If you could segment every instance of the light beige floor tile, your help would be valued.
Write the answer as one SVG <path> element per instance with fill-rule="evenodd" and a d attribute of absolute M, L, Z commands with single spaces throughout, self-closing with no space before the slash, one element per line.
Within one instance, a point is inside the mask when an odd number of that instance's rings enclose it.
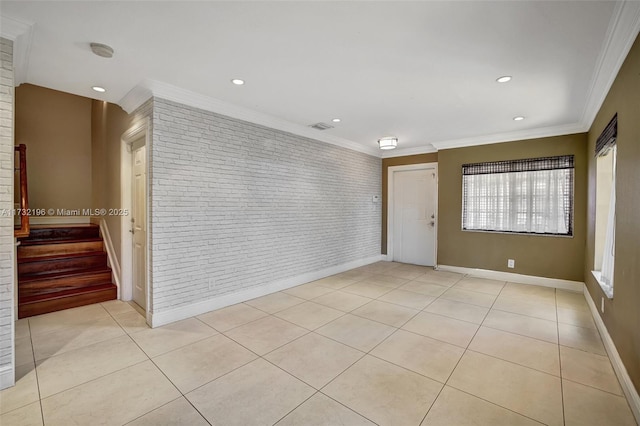
<path fill-rule="evenodd" d="M 590 311 L 588 306 L 584 294 L 580 292 L 575 292 L 564 290 L 557 289 L 556 292 L 556 300 L 558 308 L 566 308 Z"/>
<path fill-rule="evenodd" d="M 370 356 L 365 356 L 323 389 L 324 393 L 376 423 L 380 425 L 417 425 L 422 419 L 442 388 L 442 384 L 397 366 Z"/>
<path fill-rule="evenodd" d="M 314 299 L 314 303 L 319 303 L 345 312 L 349 312 L 371 301 L 373 299 L 341 291 L 335 291 L 335 292 L 324 295 Z"/>
<path fill-rule="evenodd" d="M 501 295 L 496 300 L 493 309 L 524 315 L 547 320 L 555 322 L 557 318 L 556 313 L 556 308 L 555 304 L 546 303 L 537 301 L 526 296 L 518 296 L 514 297 Z"/>
<path fill-rule="evenodd" d="M 465 347 L 469 344 L 479 326 L 475 324 L 426 312 L 422 312 L 416 316 L 407 323 L 402 328 L 408 331 L 438 340 L 453 344 L 458 346 Z"/>
<path fill-rule="evenodd" d="M 248 305 L 241 303 L 203 314 L 197 317 L 200 320 L 221 332 L 225 332 L 234 328 L 264 317 L 268 315 L 264 312 Z"/>
<path fill-rule="evenodd" d="M 563 411 L 560 378 L 478 353 L 467 351 L 454 371 L 447 384 L 452 387 L 461 390 L 549 425 L 563 425 Z"/>
<path fill-rule="evenodd" d="M 375 274 L 359 267 L 355 269 L 351 270 L 338 274 L 337 273 L 337 277 L 354 280 L 358 281 L 367 279 Z"/>
<path fill-rule="evenodd" d="M 313 330 L 345 314 L 344 312 L 319 304 L 312 302 L 305 302 L 274 314 L 278 317 L 305 328 L 309 330 Z"/>
<path fill-rule="evenodd" d="M 456 301 L 475 305 L 487 308 L 490 308 L 493 304 L 497 296 L 484 293 L 482 293 L 466 290 L 459 289 L 454 286 L 442 294 L 441 297 L 447 299 Z"/>
<path fill-rule="evenodd" d="M 226 332 L 227 336 L 259 355 L 263 355 L 309 332 L 305 329 L 273 316 L 268 316 L 236 328 Z"/>
<path fill-rule="evenodd" d="M 633 415 L 625 398 L 618 396 L 576 383 L 567 380 L 563 380 L 564 408 L 565 410 L 566 426 L 601 426 L 605 425 L 626 426 L 635 426 L 636 424 Z"/>
<path fill-rule="evenodd" d="M 562 377 L 569 380 L 622 396 L 623 393 L 608 357 L 590 353 L 579 350 L 561 346 L 560 353 L 562 364 Z"/>
<path fill-rule="evenodd" d="M 209 337 L 217 333 L 216 331 L 202 322 L 195 318 L 191 318 L 169 324 L 164 326 L 135 333 L 130 335 L 133 339 L 149 357 L 153 358 L 159 355 Z"/>
<path fill-rule="evenodd" d="M 110 318 L 109 313 L 99 304 L 94 304 L 81 307 L 50 313 L 29 318 L 29 322 L 31 334 L 34 335 L 45 333 L 75 325 L 81 324 L 87 322 L 94 322 L 101 319 Z"/>
<path fill-rule="evenodd" d="M 374 426 L 376 425 L 363 417 L 321 393 L 317 393 L 301 405 L 276 424 L 278 426 L 333 426 L 337 425 L 352 426 Z"/>
<path fill-rule="evenodd" d="M 408 308 L 394 304 L 375 300 L 353 311 L 352 314 L 376 321 L 396 327 L 400 327 L 419 312 L 418 310 Z"/>
<path fill-rule="evenodd" d="M 452 286 L 465 276 L 461 274 L 440 271 L 430 271 L 414 279 L 416 281 L 436 284 L 448 287 Z"/>
<path fill-rule="evenodd" d="M 368 277 L 367 276 L 366 281 L 386 287 L 392 288 L 396 288 L 400 286 L 409 282 L 409 280 L 402 278 L 392 276 L 388 275 L 372 275 Z"/>
<path fill-rule="evenodd" d="M 556 305 L 556 289 L 551 287 L 547 287 L 536 285 L 524 284 L 508 282 L 503 289 L 501 293 L 501 296 L 517 299 L 527 300 L 532 303 L 543 303 Z"/>
<path fill-rule="evenodd" d="M 511 411 L 450 387 L 445 386 L 427 415 L 421 426 L 478 426 L 482 425 L 501 426 L 540 426 L 540 423 Z"/>
<path fill-rule="evenodd" d="M 490 279 L 478 278 L 480 277 L 467 276 L 462 279 L 455 284 L 454 287 L 460 289 L 472 291 L 494 295 L 498 296 L 506 283 L 503 281 L 499 281 Z"/>
<path fill-rule="evenodd" d="M 110 374 L 42 400 L 42 406 L 45 424 L 53 426 L 58 425 L 67 426 L 71 424 L 84 425 L 108 425 L 123 424 L 134 419 L 179 397 L 180 393 L 159 370 L 155 367 L 151 361 L 147 361 Z"/>
<path fill-rule="evenodd" d="M 398 263 L 385 261 L 381 261 L 361 267 L 368 272 L 375 274 L 381 274 L 386 271 L 400 266 L 400 264 Z"/>
<path fill-rule="evenodd" d="M 154 358 L 154 362 L 181 392 L 186 393 L 219 377 L 255 359 L 257 356 L 225 336 L 219 334 Z"/>
<path fill-rule="evenodd" d="M 290 295 L 308 300 L 315 298 L 334 291 L 333 289 L 326 287 L 313 283 L 309 283 L 288 289 L 284 291 L 286 293 Z"/>
<path fill-rule="evenodd" d="M 317 333 L 367 353 L 397 329 L 371 320 L 348 314 L 316 330 Z"/>
<path fill-rule="evenodd" d="M 122 327 L 127 334 L 131 334 L 151 329 L 146 322 L 146 318 L 134 310 L 134 312 L 127 313 L 119 315 L 115 317 L 116 322 Z"/>
<path fill-rule="evenodd" d="M 558 352 L 558 345 L 531 338 L 481 326 L 468 349 L 478 352 L 548 373 L 553 375 L 560 376 L 560 366 Z"/>
<path fill-rule="evenodd" d="M 586 328 L 596 329 L 596 326 L 592 316 L 591 312 L 586 310 L 565 308 L 559 307 L 557 310 L 557 314 L 558 322 Z"/>
<path fill-rule="evenodd" d="M 183 396 L 177 399 L 140 417 L 132 422 L 127 424 L 127 426 L 192 426 L 208 426 L 209 424 Z"/>
<path fill-rule="evenodd" d="M 315 333 L 310 333 L 276 350 L 264 357 L 270 361 L 299 379 L 316 388 L 320 389 L 364 355 L 364 353 Z"/>
<path fill-rule="evenodd" d="M 15 382 L 15 386 L 0 391 L 0 415 L 21 407 L 23 407 L 39 400 L 39 394 L 35 366 L 27 364 L 28 365 L 19 366 L 15 368 L 16 375 Z"/>
<path fill-rule="evenodd" d="M 239 425 L 272 425 L 308 398 L 314 393 L 314 389 L 262 359 L 257 360 L 197 389 L 185 396 L 211 424 L 228 426 Z"/>
<path fill-rule="evenodd" d="M 402 330 L 398 330 L 370 353 L 370 354 L 443 383 L 445 383 L 464 352 L 462 348 Z"/>
<path fill-rule="evenodd" d="M 37 366 L 38 380 L 42 399 L 81 384 L 144 361 L 148 359 L 142 350 L 133 342 L 129 336 L 124 335 L 120 337 L 77 349 L 40 361 Z"/>
<path fill-rule="evenodd" d="M 32 334 L 32 339 L 36 361 L 44 359 L 48 357 L 61 354 L 76 349 L 125 335 L 125 333 L 112 317 L 108 315 L 94 322 L 89 322 L 69 324 L 65 326 L 46 333 Z M 105 313 L 104 309 L 100 307 Z"/>
<path fill-rule="evenodd" d="M 607 355 L 598 331 L 595 329 L 579 327 L 561 323 L 558 326 L 560 342 L 561 345 L 570 347 L 605 356 Z"/>
<path fill-rule="evenodd" d="M 383 274 L 399 278 L 408 280 L 412 280 L 420 276 L 425 274 L 425 271 L 419 270 L 408 269 L 401 267 L 394 268 L 384 272 Z"/>
<path fill-rule="evenodd" d="M 298 304 L 302 303 L 306 300 L 304 299 L 281 292 L 271 294 L 247 301 L 245 303 L 256 308 L 268 313 L 272 314 Z"/>
<path fill-rule="evenodd" d="M 359 280 L 356 279 L 341 277 L 337 275 L 332 276 L 328 277 L 312 282 L 318 285 L 336 290 L 340 289 L 354 283 Z"/>
<path fill-rule="evenodd" d="M 360 281 L 343 288 L 342 291 L 366 297 L 373 298 L 377 298 L 391 291 L 390 287 L 386 287 L 379 285 L 366 281 Z"/>
<path fill-rule="evenodd" d="M 33 365 L 35 360 L 31 341 L 31 337 L 27 335 L 27 337 L 15 338 L 15 365 L 24 365 L 26 364 Z"/>
<path fill-rule="evenodd" d="M 15 337 L 16 339 L 30 336 L 29 322 L 28 318 L 24 318 L 16 321 L 15 322 Z"/>
<path fill-rule="evenodd" d="M 537 318 L 496 310 L 491 310 L 482 325 L 489 327 L 546 341 L 552 343 L 558 343 L 558 332 L 557 323 Z"/>
<path fill-rule="evenodd" d="M 448 288 L 447 286 L 436 284 L 417 281 L 410 281 L 410 282 L 399 287 L 400 290 L 409 291 L 432 297 L 438 297 L 444 293 Z"/>
<path fill-rule="evenodd" d="M 0 424 L 4 426 L 42 426 L 43 424 L 42 414 L 39 401 L 38 401 L 4 414 L 0 415 Z"/>
<path fill-rule="evenodd" d="M 419 310 L 424 308 L 436 299 L 433 297 L 413 292 L 399 289 L 396 289 L 378 298 L 378 300 L 395 304 Z"/>
<path fill-rule="evenodd" d="M 101 303 L 104 309 L 106 309 L 108 313 L 114 317 L 116 317 L 120 315 L 129 313 L 133 312 L 137 312 L 129 303 L 119 300 L 112 300 L 105 302 Z"/>
<path fill-rule="evenodd" d="M 427 312 L 434 313 L 453 318 L 478 324 L 482 323 L 487 314 L 490 309 L 479 306 L 441 298 L 433 302 L 423 311 Z"/>

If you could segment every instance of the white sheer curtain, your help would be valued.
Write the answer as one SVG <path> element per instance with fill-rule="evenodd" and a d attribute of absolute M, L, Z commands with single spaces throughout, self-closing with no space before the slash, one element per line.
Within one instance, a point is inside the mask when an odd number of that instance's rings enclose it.
<path fill-rule="evenodd" d="M 569 234 L 571 207 L 571 186 L 566 183 L 572 181 L 572 169 L 550 170 L 464 175 L 463 180 L 464 190 L 463 229 L 536 233 Z"/>
<path fill-rule="evenodd" d="M 616 186 L 615 171 L 612 182 L 610 200 L 607 223 L 603 256 L 602 267 L 600 277 L 601 286 L 608 297 L 613 297 L 614 259 L 615 261 L 615 207 L 616 201 L 615 190 Z"/>

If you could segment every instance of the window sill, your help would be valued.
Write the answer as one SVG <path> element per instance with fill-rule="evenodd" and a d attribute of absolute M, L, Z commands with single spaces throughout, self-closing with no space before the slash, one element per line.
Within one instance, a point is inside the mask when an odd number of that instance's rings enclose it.
<path fill-rule="evenodd" d="M 613 299 L 613 290 L 603 282 L 601 280 L 601 271 L 592 271 L 592 274 L 596 280 L 607 297 L 609 299 Z"/>

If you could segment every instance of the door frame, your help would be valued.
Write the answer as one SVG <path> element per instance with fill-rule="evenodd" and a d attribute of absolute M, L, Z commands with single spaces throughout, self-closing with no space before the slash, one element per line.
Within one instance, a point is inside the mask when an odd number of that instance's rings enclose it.
<path fill-rule="evenodd" d="M 128 301 L 133 300 L 133 281 L 132 277 L 133 271 L 133 237 L 130 231 L 132 204 L 132 183 L 133 157 L 132 144 L 144 137 L 145 154 L 146 186 L 146 223 L 147 227 L 146 238 L 146 280 L 145 284 L 146 306 L 146 314 L 147 324 L 150 320 L 151 304 L 150 268 L 150 210 L 149 195 L 150 191 L 149 166 L 149 154 L 151 142 L 150 121 L 148 117 L 133 124 L 121 137 L 121 207 L 130 213 L 121 217 L 121 280 L 122 286 L 121 299 Z"/>
<path fill-rule="evenodd" d="M 435 187 L 434 202 L 436 214 L 434 230 L 434 268 L 437 263 L 437 250 L 439 214 L 438 213 L 438 162 L 432 162 L 430 163 L 424 163 L 407 165 L 393 166 L 388 167 L 387 203 L 387 261 L 393 261 L 394 231 L 394 180 L 396 172 L 419 170 L 433 170 L 435 174 L 436 183 Z"/>

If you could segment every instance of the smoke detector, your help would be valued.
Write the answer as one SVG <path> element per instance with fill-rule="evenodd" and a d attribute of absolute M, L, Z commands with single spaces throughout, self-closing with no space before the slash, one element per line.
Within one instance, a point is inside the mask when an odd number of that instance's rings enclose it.
<path fill-rule="evenodd" d="M 310 127 L 319 130 L 325 130 L 335 127 L 325 123 L 319 122 L 320 123 L 311 124 Z"/>
<path fill-rule="evenodd" d="M 107 45 L 99 43 L 90 43 L 90 46 L 93 53 L 101 57 L 108 58 L 114 57 L 113 56 L 114 51 L 113 48 Z"/>

